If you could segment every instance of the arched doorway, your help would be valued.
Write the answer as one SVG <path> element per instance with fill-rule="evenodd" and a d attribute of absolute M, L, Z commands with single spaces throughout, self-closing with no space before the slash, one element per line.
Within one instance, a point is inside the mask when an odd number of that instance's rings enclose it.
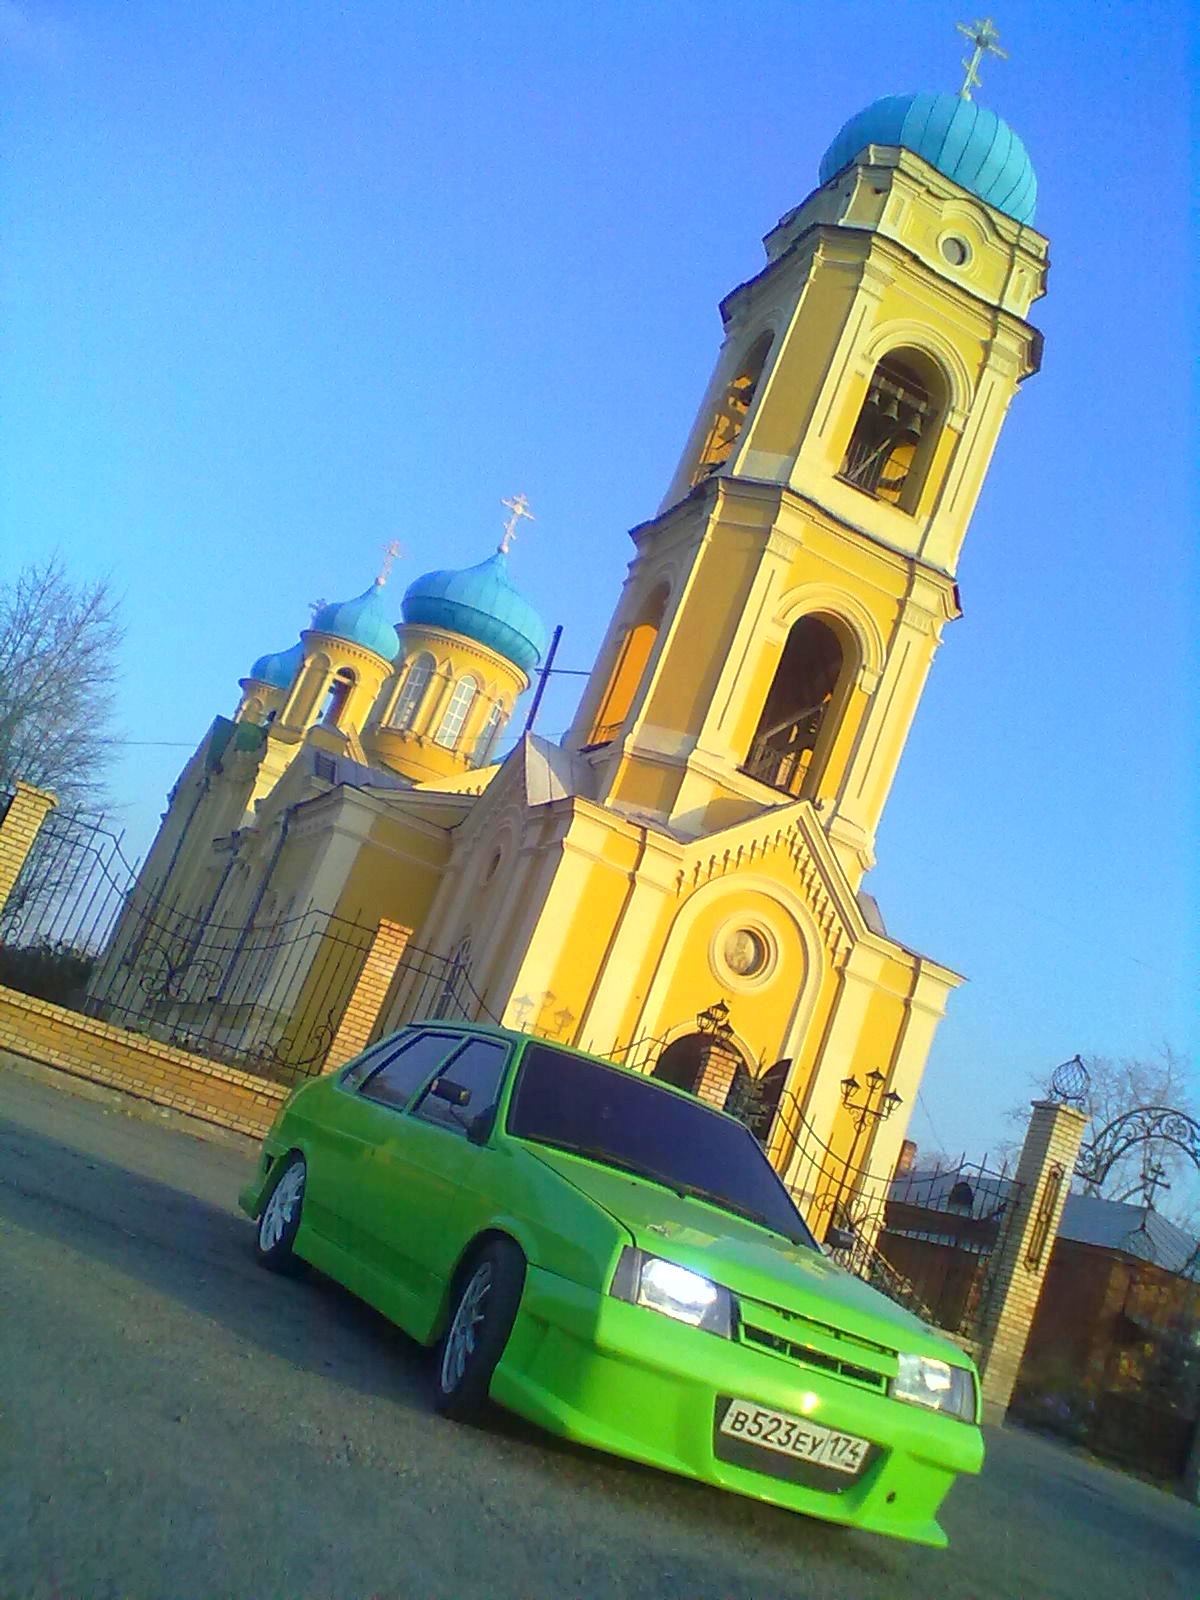
<path fill-rule="evenodd" d="M 741 1051 L 728 1037 L 715 1038 L 711 1031 L 698 1030 L 673 1040 L 660 1054 L 652 1070 L 652 1077 L 699 1096 L 707 1073 L 709 1085 L 704 1098 L 736 1114 L 745 1097 L 744 1086 L 751 1081 L 749 1067 Z M 720 1094 L 719 1084 L 724 1086 L 724 1095 Z"/>
<path fill-rule="evenodd" d="M 698 1089 L 700 1077 L 708 1057 L 711 1039 L 703 1033 L 695 1032 L 679 1037 L 668 1045 L 658 1057 L 651 1076 L 694 1094 Z"/>

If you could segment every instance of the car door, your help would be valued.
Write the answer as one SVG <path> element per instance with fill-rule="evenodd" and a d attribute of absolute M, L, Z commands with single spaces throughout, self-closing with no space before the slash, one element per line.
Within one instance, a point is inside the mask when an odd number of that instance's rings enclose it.
<path fill-rule="evenodd" d="M 461 1199 L 464 1191 L 486 1191 L 497 1152 L 468 1140 L 467 1131 L 474 1119 L 496 1105 L 512 1051 L 508 1041 L 476 1037 L 465 1040 L 455 1054 L 442 1063 L 410 1111 L 397 1119 L 372 1154 L 368 1184 L 371 1227 L 377 1232 L 378 1260 L 395 1281 L 414 1312 L 410 1330 L 420 1339 L 429 1336 L 441 1305 L 446 1283 L 464 1244 Z M 454 1098 L 443 1097 L 448 1087 Z"/>
<path fill-rule="evenodd" d="M 332 1240 L 360 1264 L 375 1272 L 379 1267 L 378 1230 L 373 1226 L 371 1203 L 367 1195 L 373 1152 L 391 1137 L 397 1119 L 463 1039 L 461 1034 L 435 1029 L 410 1029 L 393 1039 L 382 1041 L 354 1061 L 339 1075 L 321 1132 L 314 1177 L 322 1202 L 322 1216 L 328 1215 Z"/>

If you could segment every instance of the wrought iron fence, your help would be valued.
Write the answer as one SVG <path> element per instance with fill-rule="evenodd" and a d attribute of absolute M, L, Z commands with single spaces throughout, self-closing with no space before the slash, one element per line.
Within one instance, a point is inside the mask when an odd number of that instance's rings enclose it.
<path fill-rule="evenodd" d="M 933 1324 L 968 1338 L 978 1337 L 985 1319 L 994 1280 L 994 1265 L 1017 1205 L 1021 1187 L 1003 1170 L 968 1161 L 900 1174 L 874 1172 L 867 1159 L 860 1165 L 822 1140 L 804 1117 L 793 1095 L 785 1092 L 764 1139 L 816 1237 L 830 1241 L 830 1254 L 841 1264 Z"/>
<path fill-rule="evenodd" d="M 140 887 L 117 834 L 98 816 L 52 813 L 45 820 L 0 918 L 0 982 L 147 1036 L 288 1083 L 321 1070 L 376 933 L 372 923 L 315 909 L 281 921 L 223 924 L 164 902 Z M 474 1017 L 480 1010 L 461 962 L 409 945 L 392 984 L 404 992 L 403 1016 Z"/>

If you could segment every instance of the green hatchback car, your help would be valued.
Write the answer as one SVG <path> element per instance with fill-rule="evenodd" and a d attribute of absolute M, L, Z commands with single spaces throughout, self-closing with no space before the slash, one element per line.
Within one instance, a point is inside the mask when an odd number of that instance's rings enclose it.
<path fill-rule="evenodd" d="M 448 1417 L 470 1420 L 490 1399 L 572 1440 L 831 1521 L 936 1546 L 947 1544 L 936 1514 L 956 1475 L 981 1469 L 976 1373 L 964 1353 L 823 1255 L 761 1148 L 743 1124 L 679 1090 L 605 1061 L 501 1028 L 428 1022 L 383 1039 L 342 1069 L 292 1091 L 265 1140 L 259 1170 L 238 1198 L 257 1225 L 257 1254 L 265 1266 L 284 1269 L 300 1257 L 343 1284 L 423 1344 L 436 1345 L 435 1404 Z"/>

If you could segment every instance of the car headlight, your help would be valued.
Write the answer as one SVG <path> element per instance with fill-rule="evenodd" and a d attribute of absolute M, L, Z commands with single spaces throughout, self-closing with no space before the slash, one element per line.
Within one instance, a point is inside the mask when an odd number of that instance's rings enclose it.
<path fill-rule="evenodd" d="M 970 1423 L 976 1420 L 976 1397 L 974 1376 L 969 1369 L 953 1365 L 938 1359 L 900 1353 L 898 1374 L 889 1384 L 889 1392 L 894 1398 L 955 1416 Z"/>
<path fill-rule="evenodd" d="M 610 1290 L 615 1297 L 654 1311 L 686 1324 L 727 1338 L 732 1337 L 734 1302 L 729 1290 L 691 1269 L 627 1246 L 622 1252 Z"/>

